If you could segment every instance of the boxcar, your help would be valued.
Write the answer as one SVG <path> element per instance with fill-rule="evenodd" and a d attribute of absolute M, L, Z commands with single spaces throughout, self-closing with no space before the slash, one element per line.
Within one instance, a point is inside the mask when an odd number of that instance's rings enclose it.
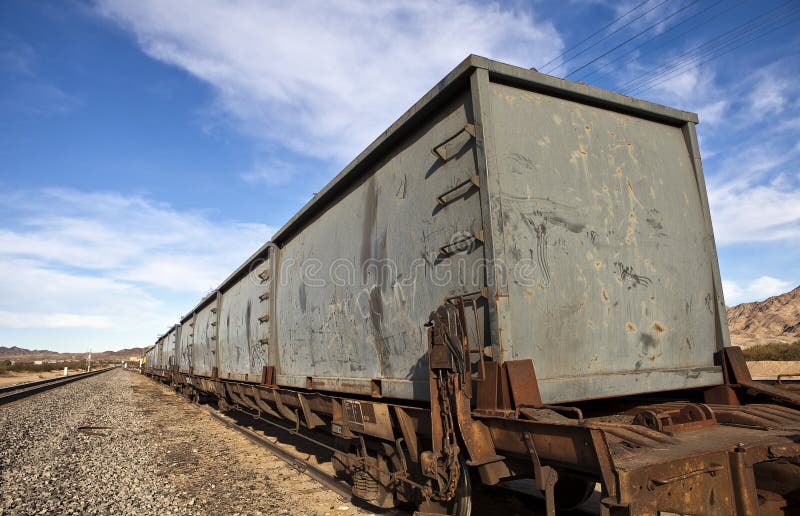
<path fill-rule="evenodd" d="M 468 513 L 470 469 L 485 485 L 529 475 L 546 494 L 548 510 L 578 504 L 601 482 L 604 511 L 638 513 L 661 511 L 720 514 L 780 511 L 797 503 L 800 412 L 797 395 L 752 382 L 738 348 L 731 348 L 693 114 L 471 55 L 371 144 L 259 250 L 156 343 L 151 371 L 165 371 L 184 393 L 214 397 L 222 408 L 285 419 L 298 427 L 334 435 L 339 449 L 334 456 L 338 471 L 352 482 L 355 495 L 385 507 L 409 501 L 425 512 Z"/>

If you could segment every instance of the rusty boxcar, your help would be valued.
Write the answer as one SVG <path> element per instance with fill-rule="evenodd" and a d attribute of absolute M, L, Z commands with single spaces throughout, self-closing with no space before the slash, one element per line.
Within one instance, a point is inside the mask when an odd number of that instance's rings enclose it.
<path fill-rule="evenodd" d="M 211 395 L 224 407 L 288 420 L 299 428 L 336 437 L 335 464 L 352 483 L 355 495 L 386 507 L 406 501 L 424 512 L 469 513 L 470 472 L 485 485 L 528 476 L 546 493 L 548 511 L 582 502 L 600 481 L 605 512 L 741 514 L 781 512 L 797 503 L 800 414 L 796 395 L 752 382 L 738 348 L 730 348 L 716 253 L 695 128 L 696 115 L 470 55 L 364 151 L 259 250 L 157 343 L 153 371 L 192 396 Z"/>

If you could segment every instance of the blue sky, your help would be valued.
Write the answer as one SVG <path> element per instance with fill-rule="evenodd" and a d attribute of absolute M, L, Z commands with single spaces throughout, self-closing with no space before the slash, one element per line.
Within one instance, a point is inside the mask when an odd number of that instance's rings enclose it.
<path fill-rule="evenodd" d="M 77 351 L 147 345 L 262 243 L 364 147 L 470 52 L 693 111 L 700 114 L 699 132 L 727 304 L 766 298 L 800 284 L 800 35 L 800 6 L 797 2 L 733 0 L 470 2 L 294 2 L 289 6 L 253 1 L 5 1 L 0 4 L 0 289 L 0 345 Z"/>

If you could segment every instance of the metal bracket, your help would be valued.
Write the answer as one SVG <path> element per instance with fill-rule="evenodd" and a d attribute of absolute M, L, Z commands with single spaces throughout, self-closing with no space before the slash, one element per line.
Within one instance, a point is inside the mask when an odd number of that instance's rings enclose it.
<path fill-rule="evenodd" d="M 554 492 L 555 486 L 558 480 L 558 472 L 553 468 L 549 466 L 543 466 L 536 451 L 534 441 L 531 433 L 526 431 L 523 436 L 527 450 L 532 460 L 534 472 L 534 480 L 537 488 L 545 492 L 546 510 L 547 516 L 555 516 L 556 512 L 555 503 L 555 496 Z"/>
<path fill-rule="evenodd" d="M 475 125 L 467 123 L 461 131 L 442 144 L 433 149 L 433 154 L 442 160 L 447 161 L 457 154 L 470 140 L 474 139 L 476 134 Z"/>
<path fill-rule="evenodd" d="M 480 188 L 480 180 L 478 175 L 472 175 L 471 177 L 457 184 L 437 197 L 437 202 L 444 207 L 459 197 L 459 195 L 451 195 L 467 186 L 467 188 L 461 195 L 465 195 L 470 188 L 475 187 Z"/>
<path fill-rule="evenodd" d="M 439 250 L 439 254 L 443 256 L 448 256 L 460 252 L 469 250 L 470 248 L 469 242 L 477 242 L 483 244 L 484 238 L 483 230 L 479 230 L 474 233 L 468 233 L 464 236 L 443 246 Z"/>

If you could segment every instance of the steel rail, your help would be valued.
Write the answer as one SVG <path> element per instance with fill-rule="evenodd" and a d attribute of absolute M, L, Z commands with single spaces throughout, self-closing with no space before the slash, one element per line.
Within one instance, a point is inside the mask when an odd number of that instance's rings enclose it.
<path fill-rule="evenodd" d="M 210 407 L 194 403 L 194 405 L 203 410 L 225 426 L 238 432 L 255 444 L 266 448 L 280 459 L 286 462 L 294 469 L 305 474 L 326 488 L 334 491 L 345 500 L 352 502 L 352 489 L 349 484 L 332 476 L 314 464 L 295 455 L 264 437 L 229 420 Z"/>
<path fill-rule="evenodd" d="M 0 388 L 0 405 L 8 403 L 48 390 L 82 379 L 93 376 L 115 369 L 114 367 L 97 370 L 65 377 L 61 377 L 19 384 L 6 387 Z"/>

